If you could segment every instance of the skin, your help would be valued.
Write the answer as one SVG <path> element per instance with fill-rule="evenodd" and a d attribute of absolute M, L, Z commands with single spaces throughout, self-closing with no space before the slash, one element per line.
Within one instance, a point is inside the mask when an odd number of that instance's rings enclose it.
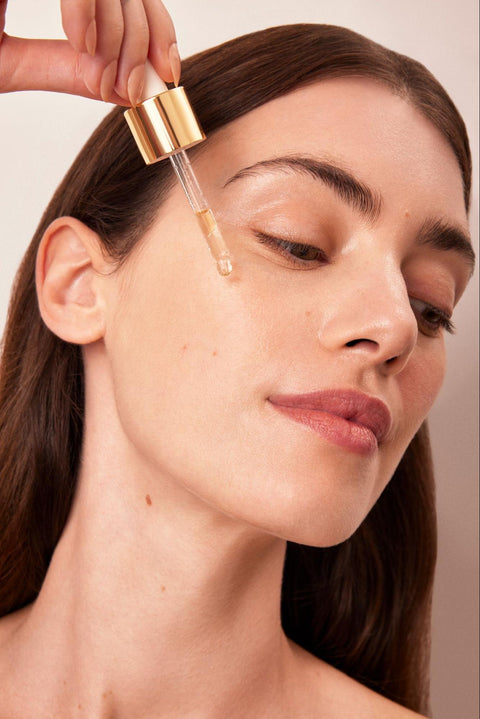
<path fill-rule="evenodd" d="M 405 448 L 427 414 L 440 387 L 445 364 L 443 331 L 432 332 L 419 317 L 418 300 L 451 311 L 465 288 L 470 272 L 462 256 L 416 244 L 426 218 L 440 219 L 467 231 L 461 177 L 454 155 L 439 132 L 408 103 L 368 79 L 335 79 L 309 86 L 264 105 L 217 132 L 195 159 L 195 169 L 234 257 L 234 273 L 226 279 L 219 276 L 180 188 L 174 188 L 152 227 L 122 267 L 113 272 L 93 232 L 72 218 L 58 218 L 46 233 L 38 256 L 37 279 L 40 308 L 46 324 L 63 339 L 83 344 L 86 370 L 86 421 L 83 460 L 73 508 L 36 603 L 0 622 L 0 677 L 9 688 L 2 698 L 0 717 L 25 717 L 35 707 L 35 717 L 226 717 L 377 718 L 417 716 L 388 701 L 310 655 L 286 639 L 280 627 L 280 590 L 286 540 L 319 546 L 333 545 L 353 534 L 386 485 Z M 386 439 L 366 455 L 344 449 L 275 411 L 267 399 L 274 393 L 301 393 L 326 388 L 354 388 L 386 402 L 393 421 Z M 291 172 L 265 172 L 226 183 L 238 171 L 262 160 L 293 154 L 330 160 L 350 172 L 383 196 L 379 215 L 368 220 L 318 180 Z M 299 267 L 256 239 L 254 229 L 317 246 L 326 251 L 330 262 Z"/>

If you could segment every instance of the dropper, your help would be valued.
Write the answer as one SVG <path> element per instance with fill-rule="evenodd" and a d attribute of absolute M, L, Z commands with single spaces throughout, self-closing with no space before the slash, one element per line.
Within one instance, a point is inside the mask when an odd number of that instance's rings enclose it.
<path fill-rule="evenodd" d="M 205 136 L 195 116 L 182 86 L 176 87 L 169 90 L 147 59 L 143 94 L 144 100 L 124 113 L 128 124 L 146 164 L 151 164 L 168 157 L 172 165 L 201 228 L 220 275 L 227 276 L 232 272 L 231 256 L 219 229 L 213 213 L 199 185 L 185 150 L 204 140 Z"/>

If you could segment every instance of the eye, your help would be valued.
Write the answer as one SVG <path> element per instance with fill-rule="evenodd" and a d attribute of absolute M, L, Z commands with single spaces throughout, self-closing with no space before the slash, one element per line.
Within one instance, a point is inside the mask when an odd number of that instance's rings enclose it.
<path fill-rule="evenodd" d="M 255 235 L 261 244 L 269 246 L 276 252 L 286 258 L 290 263 L 299 267 L 308 268 L 314 265 L 324 264 L 328 262 L 328 258 L 323 250 L 312 245 L 294 242 L 275 237 L 259 231 L 255 231 Z"/>
<path fill-rule="evenodd" d="M 438 336 L 443 329 L 450 333 L 454 333 L 455 329 L 449 314 L 442 310 L 430 304 L 415 298 L 410 298 L 410 304 L 415 315 L 421 332 L 425 335 L 432 337 Z"/>

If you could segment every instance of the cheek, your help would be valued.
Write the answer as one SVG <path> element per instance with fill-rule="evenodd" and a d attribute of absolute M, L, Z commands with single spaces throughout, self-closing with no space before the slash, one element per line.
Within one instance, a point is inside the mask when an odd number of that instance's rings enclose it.
<path fill-rule="evenodd" d="M 259 357 L 261 313 L 247 312 L 240 288 L 218 276 L 213 261 L 201 243 L 198 258 L 191 255 L 188 267 L 182 267 L 171 248 L 161 256 L 147 248 L 132 265 L 126 278 L 120 286 L 118 300 L 106 339 L 107 351 L 112 371 L 117 409 L 125 432 L 142 453 L 177 461 L 180 455 L 193 457 L 200 450 L 204 453 L 210 439 L 220 446 L 219 437 L 235 432 L 235 415 L 239 416 L 251 400 L 257 364 L 264 364 Z"/>
<path fill-rule="evenodd" d="M 183 287 L 180 281 L 175 288 L 168 283 L 152 282 L 149 277 L 144 286 L 149 288 L 148 293 L 134 288 L 129 294 L 130 299 L 119 312 L 115 328 L 110 337 L 111 343 L 108 348 L 117 390 L 135 409 L 136 414 L 150 415 L 149 419 L 165 418 L 168 408 L 181 407 L 190 397 L 194 401 L 203 395 L 205 401 L 205 393 L 215 365 L 221 357 L 218 326 L 213 320 L 210 306 L 197 286 L 194 297 L 187 289 L 189 285 L 188 280 Z"/>
<path fill-rule="evenodd" d="M 409 363 L 399 378 L 399 385 L 406 422 L 405 430 L 413 436 L 423 421 L 427 416 L 441 388 L 445 374 L 446 363 L 444 342 L 443 337 L 436 339 L 421 339 Z"/>
<path fill-rule="evenodd" d="M 445 372 L 445 356 L 443 339 L 433 340 L 434 345 L 429 345 L 421 340 L 414 351 L 410 361 L 397 378 L 397 384 L 399 396 L 398 409 L 399 420 L 392 441 L 385 444 L 381 453 L 377 483 L 370 499 L 370 507 L 374 504 L 392 476 L 408 446 L 427 416 L 441 388 Z"/>

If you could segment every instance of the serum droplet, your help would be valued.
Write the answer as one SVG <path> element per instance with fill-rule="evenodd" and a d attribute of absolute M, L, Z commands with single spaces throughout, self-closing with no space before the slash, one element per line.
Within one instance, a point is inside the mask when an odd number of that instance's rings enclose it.
<path fill-rule="evenodd" d="M 227 276 L 231 274 L 232 270 L 232 264 L 229 256 L 220 257 L 217 261 L 217 267 L 218 271 L 221 276 Z"/>

